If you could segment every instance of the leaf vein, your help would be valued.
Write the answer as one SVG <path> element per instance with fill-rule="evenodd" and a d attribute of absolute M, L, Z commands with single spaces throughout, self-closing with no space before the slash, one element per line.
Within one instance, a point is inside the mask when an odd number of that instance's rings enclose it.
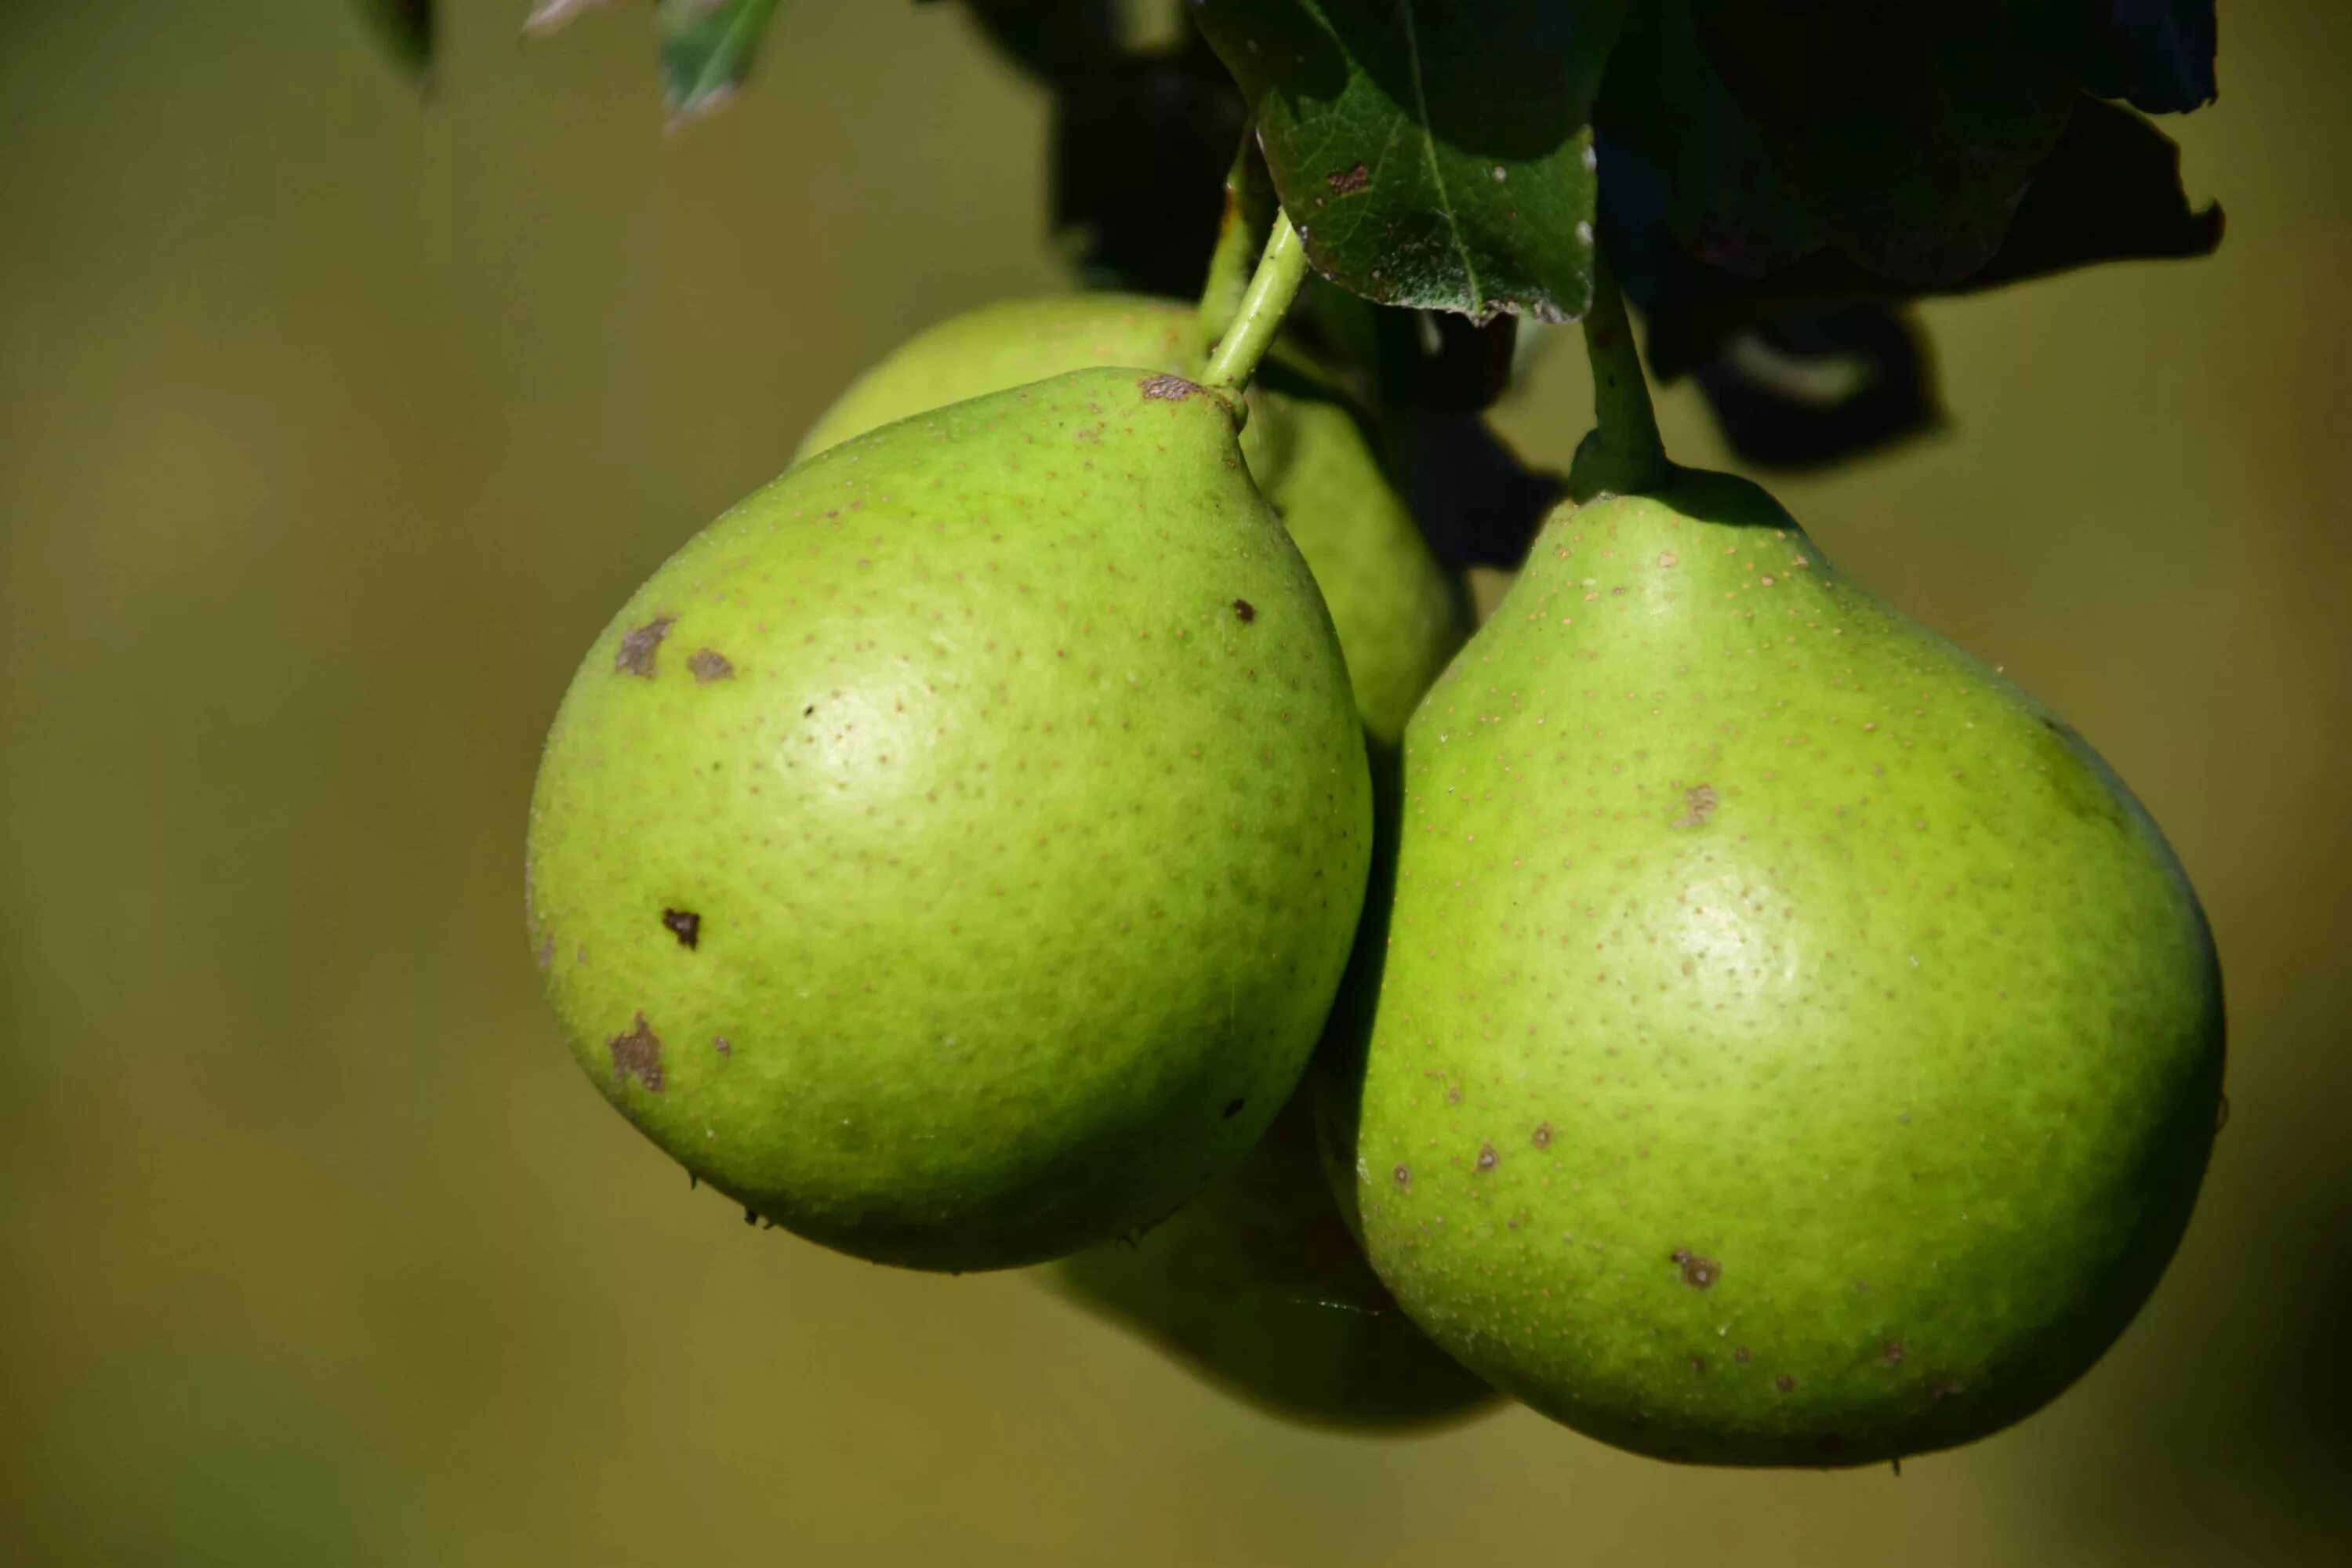
<path fill-rule="evenodd" d="M 1464 237 L 1438 153 L 1436 142 L 1430 121 L 1413 0 L 1399 0 L 1398 9 L 1402 24 L 1404 44 L 1415 102 L 1415 122 L 1420 131 L 1426 162 L 1449 237 L 1460 260 L 1475 308 L 1473 315 L 1483 319 L 1486 310 L 1486 296 L 1471 251 Z"/>

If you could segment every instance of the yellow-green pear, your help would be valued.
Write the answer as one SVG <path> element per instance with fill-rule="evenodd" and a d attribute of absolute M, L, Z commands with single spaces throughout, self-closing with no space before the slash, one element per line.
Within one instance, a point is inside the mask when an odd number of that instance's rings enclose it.
<path fill-rule="evenodd" d="M 1381 469 L 1351 408 L 1300 356 L 1278 350 L 1259 371 L 1241 442 L 1252 474 L 1305 556 L 1331 612 L 1366 728 L 1376 741 L 1396 743 L 1415 703 L 1466 635 L 1459 596 Z M 1093 293 L 998 302 L 948 319 L 917 334 L 855 382 L 803 440 L 803 457 L 881 425 L 944 405 L 1089 366 L 1134 364 L 1198 376 L 1207 350 L 1194 306 L 1140 295 Z"/>
<path fill-rule="evenodd" d="M 1495 1404 L 1494 1391 L 1428 1342 L 1388 1297 L 1354 1245 L 1315 1155 L 1311 1125 L 1302 1106 L 1291 1110 L 1242 1164 L 1157 1229 L 1082 1252 L 1039 1275 L 1070 1299 L 1140 1333 L 1220 1387 L 1262 1408 L 1312 1424 L 1379 1431 L 1422 1426 Z M 1283 515 L 1330 607 L 1374 752 L 1379 854 L 1392 836 L 1394 744 L 1412 707 L 1464 637 L 1460 606 L 1406 510 L 1387 484 L 1350 410 L 1294 356 L 1262 366 L 1241 442 L 1252 472 Z M 808 454 L 917 411 L 1077 368 L 1117 362 L 1197 372 L 1204 352 L 1193 307 L 1135 295 L 1088 294 L 999 303 L 944 321 L 917 335 L 856 382 L 803 441 Z M 1353 993 L 1377 967 L 1377 945 L 1360 949 L 1346 985 Z"/>
<path fill-rule="evenodd" d="M 1308 1425 L 1373 1433 L 1413 1430 L 1460 1418 L 1497 1403 L 1494 1390 L 1431 1342 L 1401 1310 L 1367 1263 L 1333 1201 L 1303 1097 L 1297 1097 L 1244 1163 L 1163 1224 L 1139 1237 L 1088 1249 L 1040 1274 L 1078 1305 L 1128 1327 L 1227 1393 L 1268 1413 Z"/>
<path fill-rule="evenodd" d="M 1722 1464 L 1833 1466 L 1883 1461 L 1976 1439 L 2041 1407 L 2099 1358 L 2147 1297 L 2185 1228 L 2214 1134 L 2224 1055 L 2221 975 L 2199 901 L 2148 815 L 2072 729 L 1999 676 L 1843 578 L 1782 510 L 1744 480 L 1682 470 L 1654 494 L 1603 496 L 1550 517 L 1517 582 L 1411 721 L 1393 917 L 1368 1052 L 1318 1077 L 1318 1106 L 1349 1156 L 1367 1254 L 1395 1297 L 1438 1343 L 1508 1393 L 1592 1436 L 1663 1458 Z"/>
<path fill-rule="evenodd" d="M 552 726 L 531 807 L 527 889 L 531 939 L 576 1057 L 600 1090 L 661 1148 L 753 1213 L 830 1247 L 883 1262 L 954 1271 L 1034 1263 L 1150 1226 L 1242 1160 L 1297 1082 L 1346 961 L 1366 878 L 1370 809 L 1365 751 L 1335 635 L 1304 562 L 1245 472 L 1227 400 L 1147 366 L 1087 371 L 919 416 L 844 443 L 797 467 L 712 524 L 652 575 L 591 647 Z"/>

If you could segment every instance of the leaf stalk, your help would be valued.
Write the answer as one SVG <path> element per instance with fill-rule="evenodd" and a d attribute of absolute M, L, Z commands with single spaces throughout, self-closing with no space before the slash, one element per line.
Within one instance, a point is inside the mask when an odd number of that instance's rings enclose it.
<path fill-rule="evenodd" d="M 1213 390 L 1236 393 L 1245 386 L 1273 342 L 1286 312 L 1303 285 L 1307 267 L 1304 244 L 1286 211 L 1277 214 L 1272 234 L 1233 319 L 1208 360 L 1202 384 Z"/>
<path fill-rule="evenodd" d="M 1272 189 L 1256 153 L 1255 131 L 1244 134 L 1226 178 L 1223 218 L 1199 306 L 1200 342 L 1213 345 L 1226 332 L 1237 314 L 1248 285 L 1254 262 L 1266 243 L 1276 206 Z"/>

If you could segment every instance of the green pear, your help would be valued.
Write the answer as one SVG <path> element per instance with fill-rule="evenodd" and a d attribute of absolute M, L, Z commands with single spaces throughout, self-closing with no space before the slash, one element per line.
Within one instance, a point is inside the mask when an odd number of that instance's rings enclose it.
<path fill-rule="evenodd" d="M 1145 1237 L 1091 1248 L 1041 1270 L 1038 1278 L 1080 1305 L 1142 1334 L 1209 1381 L 1265 1411 L 1312 1425 L 1371 1432 L 1405 1430 L 1457 1419 L 1497 1403 L 1494 1389 L 1430 1342 L 1380 1283 L 1354 1238 L 1355 1222 L 1338 1200 L 1347 1192 L 1329 1167 L 1302 1088 L 1282 1112 L 1265 1139 L 1241 1165 Z M 1319 1050 L 1347 1051 L 1369 1024 L 1386 937 L 1401 786 L 1401 757 L 1394 747 L 1372 747 L 1373 857 L 1361 923 Z"/>
<path fill-rule="evenodd" d="M 576 1057 L 603 1093 L 660 1147 L 752 1213 L 842 1251 L 892 1264 L 960 1271 L 1040 1262 L 1153 1224 L 1242 1159 L 1297 1082 L 1348 956 L 1367 871 L 1370 802 L 1366 753 L 1334 633 L 1305 564 L 1244 469 L 1231 404 L 1177 376 L 1125 368 L 1083 372 L 896 423 L 804 462 L 717 521 L 656 573 L 591 648 L 552 725 L 532 805 L 526 888 L 531 938 Z"/>
<path fill-rule="evenodd" d="M 1302 1097 L 1296 1097 L 1244 1162 L 1163 1224 L 1133 1242 L 1112 1243 L 1064 1260 L 1041 1276 L 1078 1304 L 1135 1331 L 1226 1392 L 1268 1413 L 1311 1425 L 1360 1430 L 1404 1430 L 1456 1419 L 1496 1402 L 1494 1390 L 1433 1345 L 1401 1310 L 1364 1259 L 1334 1203 Z"/>
<path fill-rule="evenodd" d="M 2215 1131 L 2224 1051 L 2220 973 L 2199 902 L 2148 816 L 2075 732 L 2003 679 L 1842 578 L 1769 496 L 1738 479 L 1683 470 L 1657 495 L 1601 497 L 1548 519 L 1521 576 L 1411 721 L 1394 921 L 1367 1053 L 1316 1078 L 1319 1110 L 1350 1157 L 1364 1245 L 1383 1282 L 1438 1343 L 1508 1393 L 1591 1436 L 1660 1458 L 1717 1464 L 1834 1466 L 1881 1461 L 1973 1440 L 2036 1410 L 2094 1363 L 2149 1294 L 2185 1228 Z"/>
<path fill-rule="evenodd" d="M 1459 597 L 1383 474 L 1350 407 L 1301 357 L 1279 351 L 1261 370 L 1241 440 L 1252 474 L 1284 521 L 1316 577 L 1335 623 L 1366 729 L 1377 741 L 1396 743 L 1415 704 L 1466 635 Z M 1101 293 L 999 302 L 949 319 L 919 333 L 855 383 L 803 440 L 803 457 L 915 413 L 1092 365 L 1137 365 L 1197 376 L 1206 353 L 1194 306 L 1148 297 Z"/>
<path fill-rule="evenodd" d="M 1304 1107 L 1285 1112 L 1275 1131 L 1240 1166 L 1145 1237 L 1107 1243 L 1054 1266 L 1039 1278 L 1081 1305 L 1137 1331 L 1223 1388 L 1262 1408 L 1317 1425 L 1386 1429 L 1430 1424 L 1494 1403 L 1494 1391 L 1432 1345 L 1388 1298 L 1353 1243 L 1317 1159 Z M 1329 605 L 1375 755 L 1376 859 L 1392 857 L 1395 745 L 1412 709 L 1464 637 L 1455 597 L 1377 465 L 1352 414 L 1294 357 L 1262 368 L 1241 443 L 1252 473 L 1276 505 Z M 919 334 L 855 383 L 803 441 L 807 455 L 923 409 L 1088 365 L 1131 362 L 1175 372 L 1197 369 L 1204 354 L 1195 310 L 1175 302 L 1132 296 L 1092 294 L 1000 303 L 950 319 Z M 1344 989 L 1358 994 L 1378 967 L 1377 914 L 1370 912 Z"/>

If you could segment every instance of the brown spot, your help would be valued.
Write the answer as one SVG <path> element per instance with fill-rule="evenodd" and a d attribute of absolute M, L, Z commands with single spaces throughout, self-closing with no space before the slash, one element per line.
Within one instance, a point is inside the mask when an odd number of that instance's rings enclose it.
<path fill-rule="evenodd" d="M 1735 1347 L 1733 1353 L 1734 1363 L 1739 1364 L 1748 1364 L 1752 1360 L 1752 1352 L 1747 1347 L 1743 1345 Z"/>
<path fill-rule="evenodd" d="M 607 1046 L 616 1078 L 623 1083 L 635 1076 L 649 1092 L 663 1092 L 662 1043 L 640 1011 L 635 1014 L 631 1032 L 608 1037 Z"/>
<path fill-rule="evenodd" d="M 553 939 L 544 939 L 534 951 L 535 966 L 542 973 L 546 972 L 551 967 L 554 947 Z"/>
<path fill-rule="evenodd" d="M 1694 1375 L 1704 1375 L 1706 1366 L 1705 1360 L 1701 1357 L 1694 1356 L 1689 1359 L 1689 1365 Z"/>
<path fill-rule="evenodd" d="M 734 678 L 735 670 L 731 661 L 715 650 L 706 647 L 698 650 L 688 658 L 688 667 L 698 685 L 704 685 Z"/>
<path fill-rule="evenodd" d="M 689 950 L 695 950 L 698 944 L 699 915 L 692 911 L 664 909 L 660 918 L 661 923 L 675 935 L 680 945 Z"/>
<path fill-rule="evenodd" d="M 1491 1142 L 1483 1144 L 1475 1162 L 1475 1168 L 1482 1173 L 1493 1170 L 1499 1162 L 1499 1155 Z"/>
<path fill-rule="evenodd" d="M 1410 1179 L 1409 1169 L 1407 1165 L 1401 1163 L 1394 1167 L 1391 1178 L 1400 1188 L 1408 1187 Z"/>
<path fill-rule="evenodd" d="M 1891 1367 L 1900 1365 L 1905 1360 L 1906 1349 L 1902 1340 L 1891 1340 L 1885 1342 L 1879 1360 L 1881 1364 Z"/>
<path fill-rule="evenodd" d="M 1458 1104 L 1463 1097 L 1463 1090 L 1459 1085 L 1453 1085 L 1448 1088 L 1445 1097 L 1446 1104 Z"/>
<path fill-rule="evenodd" d="M 1171 374 L 1160 374 L 1143 380 L 1139 384 L 1144 398 L 1153 400 L 1181 401 L 1202 391 L 1200 386 L 1182 376 Z"/>
<path fill-rule="evenodd" d="M 1715 813 L 1719 804 L 1719 795 L 1714 788 L 1705 784 L 1698 784 L 1685 793 L 1685 811 L 1684 816 L 1671 825 L 1675 829 L 1703 826 Z"/>
<path fill-rule="evenodd" d="M 1247 599 L 1236 598 L 1233 603 L 1232 606 L 1238 621 L 1245 625 L 1253 623 L 1257 616 L 1255 607 Z"/>
<path fill-rule="evenodd" d="M 1343 197 L 1360 194 L 1369 187 L 1370 174 L 1366 163 L 1360 162 L 1348 169 L 1328 173 L 1325 177 L 1331 193 Z"/>
<path fill-rule="evenodd" d="M 1783 1394 L 1791 1391 L 1795 1385 L 1795 1379 L 1788 1374 L 1780 1374 L 1774 1379 L 1774 1387 Z"/>
<path fill-rule="evenodd" d="M 1823 1436 L 1819 1441 L 1819 1449 L 1823 1455 L 1833 1456 L 1843 1451 L 1843 1444 L 1842 1436 L 1834 1432 Z"/>
<path fill-rule="evenodd" d="M 1223 1114 L 1224 1120 L 1230 1120 L 1239 1114 L 1245 1105 L 1245 1100 L 1237 1097 L 1225 1105 Z"/>
<path fill-rule="evenodd" d="M 614 667 L 615 672 L 649 679 L 656 675 L 656 651 L 675 623 L 675 616 L 663 615 L 625 635 L 615 654 Z"/>
<path fill-rule="evenodd" d="M 743 1215 L 744 1222 L 748 1226 L 756 1226 L 759 1222 L 759 1217 L 754 1210 L 746 1205 Z"/>
<path fill-rule="evenodd" d="M 716 1051 L 723 1057 L 731 1057 L 732 1048 L 730 1040 L 723 1036 L 713 1037 L 712 1044 Z"/>
<path fill-rule="evenodd" d="M 1534 1147 L 1540 1149 L 1548 1148 L 1552 1142 L 1553 1131 L 1549 1122 L 1539 1123 L 1531 1135 L 1531 1142 Z"/>
<path fill-rule="evenodd" d="M 1710 1288 L 1720 1276 L 1721 1267 L 1717 1261 L 1697 1255 L 1687 1248 L 1678 1248 L 1671 1256 L 1671 1260 L 1679 1266 L 1681 1280 L 1694 1289 L 1705 1289 Z"/>

